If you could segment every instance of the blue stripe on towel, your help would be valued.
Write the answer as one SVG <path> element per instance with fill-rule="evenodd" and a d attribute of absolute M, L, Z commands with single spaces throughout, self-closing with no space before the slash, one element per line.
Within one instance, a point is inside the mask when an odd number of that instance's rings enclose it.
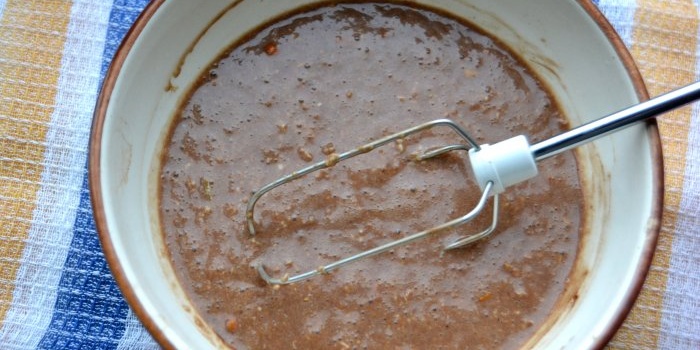
<path fill-rule="evenodd" d="M 81 192 L 80 202 L 75 222 L 73 239 L 64 265 L 55 306 L 50 324 L 38 347 L 44 349 L 115 349 L 124 332 L 128 306 L 114 280 L 104 258 L 95 227 L 88 188 L 88 177 L 84 176 Z M 147 0 L 115 0 L 110 15 L 101 70 L 101 82 L 106 72 L 112 58 L 128 29 L 148 2 Z"/>

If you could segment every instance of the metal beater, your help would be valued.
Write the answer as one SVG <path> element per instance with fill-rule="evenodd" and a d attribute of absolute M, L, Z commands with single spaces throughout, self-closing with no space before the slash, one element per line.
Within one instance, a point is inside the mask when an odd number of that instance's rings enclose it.
<path fill-rule="evenodd" d="M 465 144 L 454 144 L 431 150 L 417 156 L 418 160 L 428 159 L 452 151 L 458 150 L 467 151 L 475 178 L 482 191 L 480 198 L 475 207 L 465 215 L 431 228 L 379 246 L 300 274 L 278 278 L 272 278 L 261 263 L 257 267 L 259 274 L 268 284 L 277 285 L 293 283 L 326 273 L 357 260 L 377 254 L 426 237 L 437 232 L 469 222 L 477 216 L 485 207 L 489 197 L 493 196 L 493 216 L 490 226 L 481 232 L 461 238 L 447 245 L 446 250 L 461 247 L 485 238 L 495 230 L 498 222 L 498 195 L 508 187 L 531 178 L 538 174 L 536 162 L 581 145 L 644 120 L 654 117 L 700 99 L 700 81 L 633 106 L 570 130 L 530 146 L 526 136 L 520 135 L 491 145 L 487 144 L 478 145 L 461 126 L 448 119 L 437 119 L 382 138 L 341 154 L 332 154 L 325 160 L 291 173 L 262 187 L 252 195 L 248 202 L 246 216 L 248 230 L 251 235 L 255 235 L 254 208 L 256 203 L 264 194 L 277 187 L 313 172 L 333 166 L 339 162 L 371 151 L 388 143 L 425 130 L 441 126 L 450 128 L 465 140 Z"/>

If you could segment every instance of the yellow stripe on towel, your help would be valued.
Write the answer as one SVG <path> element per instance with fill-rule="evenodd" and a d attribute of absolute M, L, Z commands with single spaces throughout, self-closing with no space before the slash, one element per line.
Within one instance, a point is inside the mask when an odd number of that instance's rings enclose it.
<path fill-rule="evenodd" d="M 611 343 L 610 348 L 623 344 L 625 348 L 638 349 L 656 349 L 658 344 L 664 293 L 666 286 L 677 213 L 681 198 L 691 110 L 687 107 L 665 115 L 658 119 L 664 158 L 664 172 L 665 182 L 664 207 L 661 230 L 656 253 L 644 287 L 631 313 Z M 652 97 L 692 82 L 695 78 L 695 50 L 697 46 L 698 20 L 698 12 L 691 0 L 660 1 L 656 0 L 639 0 L 632 37 L 633 41 L 631 52 L 640 69 Z"/>
<path fill-rule="evenodd" d="M 55 101 L 61 59 L 72 2 L 61 0 L 7 0 L 0 23 L 0 258 L 0 325 L 10 305 L 14 288 L 14 282 L 33 217 L 37 192 L 40 187 L 45 147 L 44 143 Z"/>

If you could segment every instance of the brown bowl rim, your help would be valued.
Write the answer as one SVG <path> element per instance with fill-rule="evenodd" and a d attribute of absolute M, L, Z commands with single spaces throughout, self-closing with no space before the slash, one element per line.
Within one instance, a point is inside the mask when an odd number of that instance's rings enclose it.
<path fill-rule="evenodd" d="M 126 34 L 115 55 L 105 76 L 96 104 L 89 142 L 88 169 L 89 188 L 96 227 L 105 257 L 114 277 L 126 300 L 136 315 L 160 346 L 167 349 L 175 349 L 174 345 L 148 313 L 136 295 L 119 262 L 113 245 L 103 209 L 103 198 L 100 180 L 101 142 L 106 113 L 115 84 L 125 60 L 142 31 L 161 6 L 166 0 L 153 0 L 147 5 Z M 613 320 L 592 346 L 597 349 L 603 348 L 615 334 L 626 318 L 633 306 L 641 290 L 651 265 L 660 230 L 664 190 L 663 161 L 660 137 L 656 120 L 647 121 L 652 161 L 652 209 L 645 243 L 640 263 L 633 279 L 632 285 Z M 627 71 L 639 99 L 643 101 L 649 98 L 642 76 L 630 53 L 613 27 L 596 5 L 590 0 L 577 0 L 579 4 L 602 31 L 615 50 Z"/>

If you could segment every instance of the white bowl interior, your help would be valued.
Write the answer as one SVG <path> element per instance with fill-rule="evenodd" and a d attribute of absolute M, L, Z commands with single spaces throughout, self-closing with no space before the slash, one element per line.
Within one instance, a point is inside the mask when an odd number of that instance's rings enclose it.
<path fill-rule="evenodd" d="M 299 5 L 299 0 L 267 1 L 245 0 L 234 6 L 221 1 L 196 2 L 185 0 L 164 1 L 137 38 L 119 72 L 105 116 L 101 147 L 99 189 L 102 193 L 104 215 L 112 247 L 130 288 L 154 326 L 174 347 L 203 349 L 225 345 L 197 316 L 174 275 L 160 233 L 157 209 L 157 181 L 161 148 L 174 112 L 197 77 L 230 43 L 265 20 Z M 646 127 L 640 124 L 576 150 L 586 186 L 590 223 L 575 272 L 575 286 L 562 301 L 562 313 L 551 319 L 551 327 L 528 344 L 536 348 L 590 347 L 610 329 L 634 291 L 633 284 L 643 266 L 643 250 L 647 243 L 650 220 L 654 220 L 651 147 Z M 520 54 L 550 86 L 574 126 L 639 102 L 632 81 L 615 50 L 599 27 L 576 2 L 556 0 L 529 2 L 517 0 L 429 0 L 424 2 L 460 15 L 500 39 Z"/>

